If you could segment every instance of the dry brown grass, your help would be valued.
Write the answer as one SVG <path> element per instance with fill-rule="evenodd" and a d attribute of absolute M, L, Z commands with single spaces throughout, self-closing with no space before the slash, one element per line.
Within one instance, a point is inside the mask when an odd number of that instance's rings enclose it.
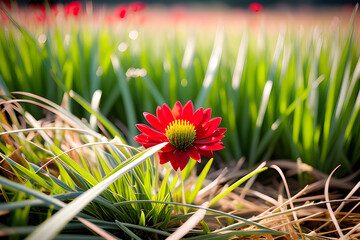
<path fill-rule="evenodd" d="M 274 170 L 269 170 L 265 179 L 260 176 L 258 180 L 250 179 L 245 186 L 238 188 L 218 202 L 215 207 L 222 211 L 252 220 L 270 228 L 288 233 L 288 236 L 274 237 L 274 239 L 358 239 L 360 235 L 360 195 L 359 189 L 360 185 L 359 178 L 360 169 L 347 177 L 338 179 L 326 174 L 322 173 L 298 160 L 298 163 L 285 160 L 268 161 L 267 165 Z M 230 167 L 212 172 L 207 179 L 207 186 L 199 194 L 196 199 L 197 205 L 211 199 L 212 195 L 222 190 L 241 177 L 246 175 L 249 171 L 240 168 L 246 159 L 241 159 L 238 163 Z M 311 177 L 312 181 L 307 185 L 302 187 L 298 177 L 301 173 Z M 227 226 L 227 222 L 212 221 L 208 223 L 213 230 Z M 238 239 L 271 239 L 272 236 L 263 236 L 242 237 Z"/>

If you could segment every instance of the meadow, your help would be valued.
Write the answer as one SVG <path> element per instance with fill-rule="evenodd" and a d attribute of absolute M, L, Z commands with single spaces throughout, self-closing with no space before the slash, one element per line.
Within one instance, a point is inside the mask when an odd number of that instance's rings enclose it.
<path fill-rule="evenodd" d="M 102 7 L 73 2 L 65 5 L 20 7 L 2 4 L 1 9 L 0 50 L 0 77 L 1 93 L 0 138 L 1 174 L 0 235 L 15 239 L 78 239 L 83 238 L 130 239 L 240 239 L 355 238 L 359 236 L 359 211 L 360 123 L 360 78 L 359 19 L 357 7 L 321 10 L 317 9 L 249 9 L 218 7 L 180 7 L 148 6 L 139 2 L 123 5 Z M 225 147 L 218 151 L 212 144 L 214 157 L 203 157 L 200 165 L 192 158 L 181 172 L 168 163 L 162 164 L 161 154 L 166 144 L 162 143 L 144 148 L 133 138 L 143 132 L 137 125 L 151 123 L 144 112 L 161 117 L 157 107 L 166 104 L 172 108 L 178 101 L 184 106 L 191 99 L 194 109 L 211 109 L 211 118 L 221 117 L 220 128 L 226 128 L 226 132 L 213 131 L 214 137 Z"/>

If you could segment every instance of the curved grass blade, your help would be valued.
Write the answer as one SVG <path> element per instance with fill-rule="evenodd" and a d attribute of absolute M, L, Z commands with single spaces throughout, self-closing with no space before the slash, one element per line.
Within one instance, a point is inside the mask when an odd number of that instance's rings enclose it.
<path fill-rule="evenodd" d="M 193 237 L 188 238 L 184 238 L 184 240 L 201 240 L 206 239 L 206 240 L 210 239 L 219 240 L 223 240 L 232 239 L 233 237 L 240 236 L 247 237 L 245 236 L 250 236 L 266 234 L 275 234 L 271 231 L 267 230 L 249 230 L 247 231 L 235 231 L 222 234 L 211 233 L 204 235 Z M 287 235 L 285 232 L 284 235 Z"/>
<path fill-rule="evenodd" d="M 33 169 L 29 166 L 31 168 L 29 169 L 19 164 L 8 157 L 0 152 L 0 156 L 6 160 L 6 162 L 10 164 L 15 168 L 22 174 L 20 175 L 25 175 L 28 180 L 28 178 L 40 184 L 44 187 L 48 189 L 48 190 L 52 190 L 53 186 L 50 185 L 50 182 L 49 182 L 37 175 Z M 34 171 L 31 171 L 32 170 Z"/>
<path fill-rule="evenodd" d="M 271 232 L 271 234 L 281 235 L 282 234 L 287 234 L 287 233 L 279 231 L 273 230 L 267 227 L 262 225 L 255 222 L 253 222 L 244 218 L 230 214 L 217 210 L 212 209 L 190 204 L 179 203 L 175 202 L 158 201 L 148 200 L 137 200 L 135 201 L 130 201 L 120 202 L 113 205 L 118 206 L 131 204 L 138 203 L 146 203 L 146 202 L 162 204 L 173 205 L 191 208 L 200 209 L 204 209 L 204 210 L 218 214 L 222 216 L 231 218 L 246 223 L 246 224 L 255 226 L 261 229 L 267 230 Z"/>
<path fill-rule="evenodd" d="M 109 121 L 99 112 L 91 108 L 91 105 L 84 100 L 81 96 L 74 92 L 75 91 L 70 90 L 69 95 L 86 110 L 91 114 L 95 116 L 105 127 L 113 136 L 117 136 L 124 142 L 123 137 L 120 137 L 118 136 L 122 136 L 121 134 L 113 124 Z"/>
<path fill-rule="evenodd" d="M 35 240 L 40 239 L 51 239 L 55 237 L 65 226 L 75 216 L 94 199 L 110 186 L 113 182 L 143 162 L 157 152 L 162 148 L 168 143 L 162 143 L 146 150 L 134 156 L 129 163 L 118 171 L 114 173 L 92 188 L 88 190 L 74 200 L 54 215 L 39 226 L 27 239 L 31 239 Z"/>
<path fill-rule="evenodd" d="M 192 203 L 194 200 L 197 194 L 200 190 L 203 183 L 207 175 L 208 171 L 209 171 L 213 161 L 213 158 L 212 158 L 207 162 L 206 166 L 203 169 L 196 182 L 196 184 L 194 188 L 190 194 L 187 200 L 187 202 Z"/>
<path fill-rule="evenodd" d="M 158 105 L 161 106 L 164 102 L 165 104 L 165 100 L 160 92 L 157 88 L 153 81 L 150 77 L 149 75 L 146 75 L 143 77 L 142 78 L 147 86 L 153 97 Z"/>
<path fill-rule="evenodd" d="M 127 124 L 129 128 L 130 135 L 134 137 L 136 135 L 136 131 L 137 131 L 135 126 L 137 121 L 136 120 L 135 107 L 131 96 L 131 92 L 123 71 L 122 67 L 121 67 L 118 59 L 115 55 L 111 55 L 111 61 L 115 72 L 116 78 L 117 76 L 118 85 L 120 88 L 125 106 L 127 122 Z M 133 145 L 134 141 L 131 137 L 131 142 Z"/>
<path fill-rule="evenodd" d="M 136 225 L 134 224 L 117 221 L 116 222 L 120 223 L 128 228 L 135 228 L 133 229 L 141 230 L 147 232 L 158 234 L 163 236 L 167 236 L 171 235 L 170 233 L 157 229 L 150 227 Z M 116 223 L 112 222 L 108 222 L 103 220 L 93 219 L 89 219 L 89 221 L 94 223 L 98 226 L 105 228 L 118 229 L 118 225 Z"/>
<path fill-rule="evenodd" d="M 256 154 L 256 150 L 257 148 L 260 135 L 261 128 L 263 124 L 265 113 L 268 106 L 270 95 L 272 90 L 273 82 L 270 80 L 268 80 L 265 85 L 263 91 L 260 107 L 256 122 L 256 126 L 254 136 L 252 140 L 250 153 L 249 158 L 249 165 L 252 166 L 254 165 L 256 160 L 255 158 Z"/>
<path fill-rule="evenodd" d="M 207 69 L 202 86 L 198 95 L 195 102 L 195 107 L 198 108 L 204 105 L 208 96 L 214 81 L 217 72 L 221 57 L 223 48 L 224 36 L 224 26 L 220 25 L 219 26 L 216 33 L 213 49 L 208 65 Z"/>
<path fill-rule="evenodd" d="M 125 232 L 130 238 L 131 236 L 131 239 L 140 240 L 142 239 L 140 238 L 134 233 L 124 225 L 120 222 L 117 220 L 115 220 L 115 222 L 119 228 Z"/>
<path fill-rule="evenodd" d="M 59 200 L 45 194 L 41 192 L 30 188 L 25 186 L 25 185 L 14 182 L 2 176 L 0 176 L 0 184 L 11 188 L 15 190 L 23 192 L 27 194 L 35 197 L 42 200 L 47 204 L 56 206 L 60 208 L 66 206 L 66 204 Z"/>
<path fill-rule="evenodd" d="M 33 207 L 48 206 L 50 205 L 46 203 L 43 200 L 39 199 L 33 199 L 31 200 L 22 201 L 12 202 L 0 203 L 0 211 L 10 211 L 29 206 Z"/>
<path fill-rule="evenodd" d="M 232 191 L 237 187 L 250 178 L 255 175 L 268 169 L 266 168 L 268 167 L 263 167 L 264 165 L 264 163 L 259 166 L 259 167 L 242 178 L 240 179 L 225 190 L 220 193 L 211 200 L 209 205 L 211 206 L 217 202 L 225 196 Z"/>

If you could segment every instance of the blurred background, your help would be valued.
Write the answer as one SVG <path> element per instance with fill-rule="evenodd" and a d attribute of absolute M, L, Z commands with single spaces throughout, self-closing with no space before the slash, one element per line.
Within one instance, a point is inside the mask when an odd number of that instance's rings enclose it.
<path fill-rule="evenodd" d="M 262 0 L 264 1 L 258 0 L 260 1 L 255 1 L 265 6 L 269 6 L 273 7 L 280 6 L 286 6 L 295 7 L 303 5 L 310 5 L 315 6 L 313 5 L 324 6 L 329 6 L 349 4 L 355 5 L 359 1 L 351 0 L 289 0 L 291 1 L 283 0 Z M 181 1 L 177 0 L 148 0 L 144 1 L 141 1 L 150 4 L 161 4 L 165 5 L 182 4 L 206 4 L 227 5 L 231 7 L 247 7 L 250 3 L 255 2 L 250 0 L 226 0 L 222 1 L 212 0 L 199 0 L 195 1 L 189 0 L 185 0 Z M 108 0 L 93 0 L 92 2 L 99 5 L 106 4 L 117 4 L 128 3 L 128 1 Z M 43 3 L 45 0 L 21 0 L 17 2 L 20 4 L 27 4 L 31 3 L 32 4 Z M 50 3 L 55 4 L 71 2 L 72 1 L 49 0 Z M 88 1 L 80 1 L 84 3 Z"/>

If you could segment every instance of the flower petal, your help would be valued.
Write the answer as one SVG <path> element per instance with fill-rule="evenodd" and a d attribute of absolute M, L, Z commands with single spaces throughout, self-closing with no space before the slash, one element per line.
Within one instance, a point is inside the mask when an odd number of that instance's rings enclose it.
<path fill-rule="evenodd" d="M 158 142 L 148 141 L 150 142 L 142 143 L 142 144 L 146 149 L 157 145 L 160 143 Z"/>
<path fill-rule="evenodd" d="M 159 160 L 160 164 L 164 164 L 170 161 L 171 161 L 171 160 L 173 157 L 173 152 L 158 152 Z"/>
<path fill-rule="evenodd" d="M 161 107 L 159 106 L 158 106 L 156 111 L 156 115 L 160 122 L 163 126 L 167 126 L 168 125 L 168 121 L 166 119 L 164 115 Z"/>
<path fill-rule="evenodd" d="M 206 109 L 204 111 L 203 121 L 201 122 L 205 123 L 210 120 L 212 109 L 210 108 Z"/>
<path fill-rule="evenodd" d="M 201 144 L 207 144 L 217 142 L 221 140 L 221 139 L 225 137 L 224 135 L 220 135 L 218 136 L 211 136 L 206 138 L 200 139 L 196 139 L 194 142 L 194 144 L 200 145 Z"/>
<path fill-rule="evenodd" d="M 199 151 L 198 151 L 196 147 L 190 145 L 187 149 L 187 152 L 190 157 L 195 160 L 199 162 L 201 162 L 201 156 Z"/>
<path fill-rule="evenodd" d="M 163 152 L 172 152 L 176 150 L 176 148 L 169 142 L 168 144 L 164 146 L 161 150 Z"/>
<path fill-rule="evenodd" d="M 146 148 L 148 148 L 156 145 L 164 141 L 159 141 L 152 139 L 150 139 L 148 135 L 144 134 L 141 134 L 134 137 L 134 140 L 142 145 Z"/>
<path fill-rule="evenodd" d="M 197 139 L 201 139 L 206 138 L 214 134 L 214 132 L 219 126 L 221 122 L 221 118 L 220 117 L 216 117 L 207 122 L 207 123 L 204 127 L 204 128 L 198 131 L 197 132 Z"/>
<path fill-rule="evenodd" d="M 204 109 L 203 108 L 199 108 L 198 111 L 197 109 L 193 115 L 193 124 L 195 127 L 202 121 Z"/>
<path fill-rule="evenodd" d="M 144 112 L 143 114 L 146 119 L 152 127 L 153 127 L 157 130 L 163 133 L 165 133 L 165 127 L 162 125 L 157 117 L 149 113 Z"/>
<path fill-rule="evenodd" d="M 201 120 L 199 124 L 195 125 L 194 123 L 194 125 L 196 129 L 196 130 L 200 129 L 200 128 L 205 126 L 210 119 L 211 115 L 211 111 L 213 111 L 209 108 L 203 111 L 203 115 Z"/>
<path fill-rule="evenodd" d="M 171 111 L 171 110 L 167 104 L 163 104 L 162 108 L 158 107 L 157 110 L 157 115 L 159 119 L 163 126 L 168 126 L 169 123 L 173 121 L 174 121 L 174 117 Z"/>
<path fill-rule="evenodd" d="M 173 166 L 176 165 L 182 170 L 184 169 L 188 162 L 190 157 L 189 156 L 186 151 L 179 150 L 175 152 L 174 151 L 173 157 L 174 158 L 170 160 Z M 176 170 L 178 169 L 173 168 Z"/>
<path fill-rule="evenodd" d="M 148 142 L 149 140 L 146 134 L 140 134 L 134 137 L 134 139 L 135 141 L 141 144 Z"/>
<path fill-rule="evenodd" d="M 183 109 L 181 103 L 178 101 L 177 101 L 172 110 L 172 113 L 175 119 L 177 119 L 181 117 Z"/>
<path fill-rule="evenodd" d="M 214 135 L 218 135 L 219 133 L 219 135 L 224 133 L 228 130 L 225 128 L 219 128 L 214 131 Z"/>
<path fill-rule="evenodd" d="M 216 142 L 218 143 L 203 145 L 199 147 L 200 150 L 211 151 L 215 151 L 220 150 L 224 148 L 225 148 L 222 142 Z"/>
<path fill-rule="evenodd" d="M 175 120 L 170 108 L 169 107 L 167 104 L 163 104 L 163 105 L 162 109 L 165 116 L 169 123 L 170 122 L 171 122 Z"/>
<path fill-rule="evenodd" d="M 200 153 L 202 155 L 206 157 L 211 158 L 213 157 L 213 155 L 212 151 L 204 150 L 198 148 L 198 150 Z"/>
<path fill-rule="evenodd" d="M 139 130 L 145 134 L 149 135 L 152 139 L 158 139 L 160 143 L 161 141 L 162 140 L 166 139 L 166 136 L 162 133 L 156 130 L 155 130 L 144 124 L 137 124 L 136 126 Z"/>
<path fill-rule="evenodd" d="M 179 167 L 179 166 L 176 160 L 175 161 L 173 157 L 170 161 L 171 164 L 174 170 L 177 171 L 177 170 Z"/>
<path fill-rule="evenodd" d="M 185 105 L 183 109 L 182 115 L 182 119 L 189 120 L 187 121 L 192 121 L 194 112 L 194 109 L 193 104 L 191 100 L 189 100 Z"/>

